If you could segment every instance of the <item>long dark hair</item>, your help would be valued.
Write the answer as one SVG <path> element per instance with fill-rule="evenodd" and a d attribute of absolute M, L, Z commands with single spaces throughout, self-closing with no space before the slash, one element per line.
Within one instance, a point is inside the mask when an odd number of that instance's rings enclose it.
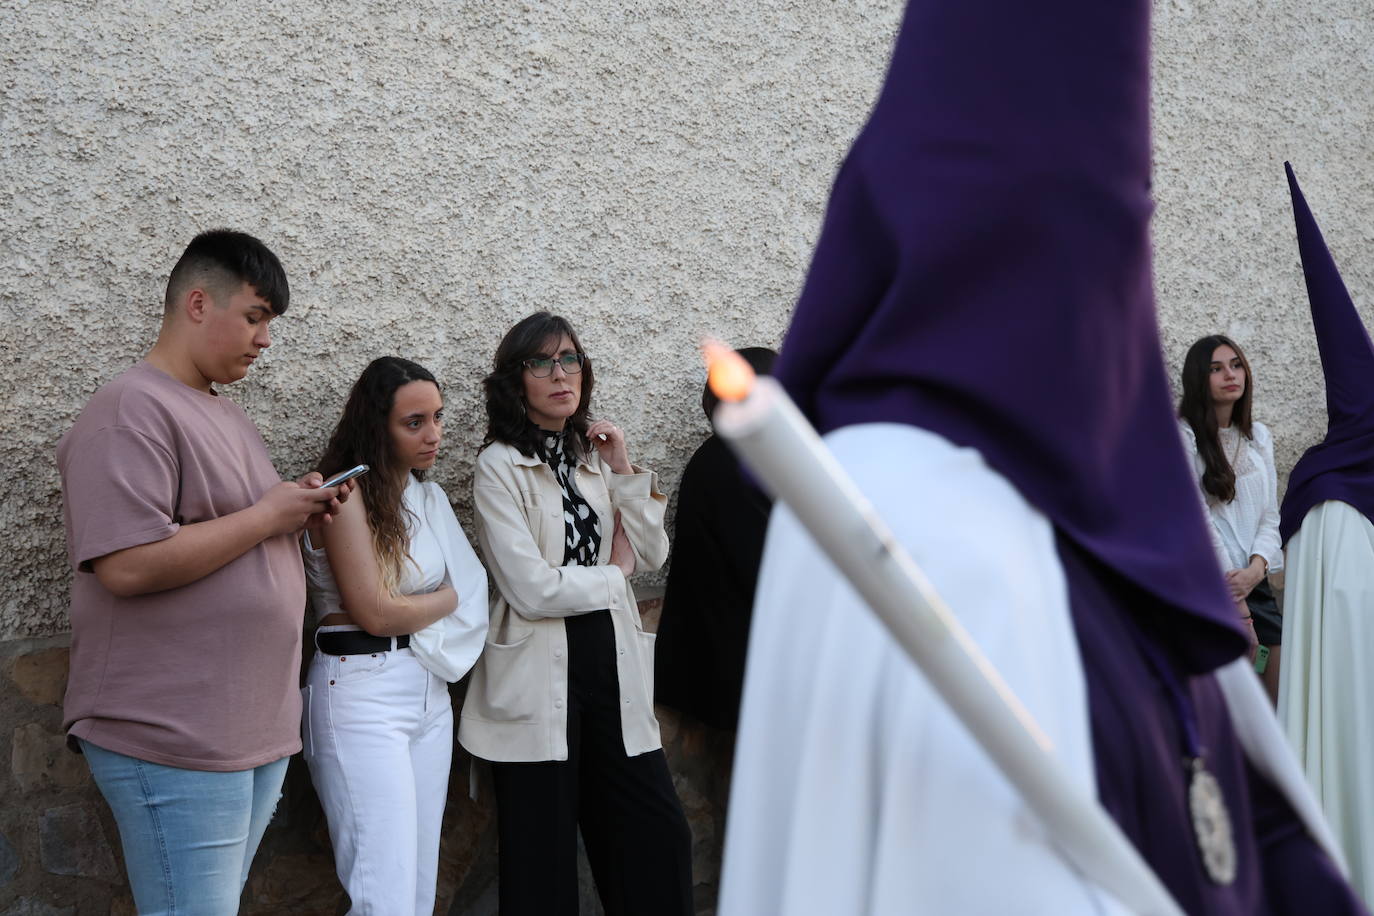
<path fill-rule="evenodd" d="M 1228 460 L 1220 443 L 1217 420 L 1211 396 L 1210 376 L 1213 354 L 1218 347 L 1230 346 L 1239 358 L 1245 375 L 1245 387 L 1242 395 L 1233 408 L 1231 422 L 1246 439 L 1252 438 L 1251 408 L 1254 383 L 1252 372 L 1242 349 L 1228 337 L 1221 335 L 1210 335 L 1197 340 L 1189 349 L 1185 357 L 1181 374 L 1182 392 L 1178 408 L 1179 415 L 1193 430 L 1199 454 L 1205 463 L 1201 482 L 1204 492 L 1219 502 L 1229 502 L 1235 498 L 1236 475 Z"/>
<path fill-rule="evenodd" d="M 541 311 L 524 318 L 508 331 L 497 348 L 492 371 L 483 381 L 488 424 L 483 447 L 493 442 L 499 442 L 513 446 L 527 457 L 535 457 L 540 443 L 541 433 L 535 424 L 527 418 L 524 400 L 524 360 L 541 355 L 551 340 L 555 343 L 566 334 L 578 353 L 585 353 L 576 332 L 565 318 Z M 577 408 L 567 422 L 574 435 L 568 436 L 568 445 L 579 458 L 586 454 L 586 433 L 591 421 L 590 412 L 594 381 L 593 361 L 588 357 L 582 362 L 580 400 Z"/>
<path fill-rule="evenodd" d="M 402 474 L 392 447 L 389 420 L 397 389 L 410 382 L 425 381 L 437 384 L 433 375 L 419 364 L 399 357 L 388 356 L 376 359 L 366 367 L 350 392 L 343 413 L 317 466 L 325 477 L 359 464 L 369 464 L 371 471 L 357 479 L 381 572 L 382 589 L 395 595 L 403 573 L 403 565 L 409 557 L 406 515 L 402 499 L 408 476 Z M 410 473 L 423 480 L 423 471 L 411 469 Z"/>
<path fill-rule="evenodd" d="M 778 351 L 765 347 L 745 347 L 735 350 L 744 359 L 758 376 L 771 375 L 775 364 L 779 356 Z M 709 383 L 703 387 L 702 408 L 708 421 L 713 423 L 713 415 L 719 403 L 719 399 L 711 389 Z"/>

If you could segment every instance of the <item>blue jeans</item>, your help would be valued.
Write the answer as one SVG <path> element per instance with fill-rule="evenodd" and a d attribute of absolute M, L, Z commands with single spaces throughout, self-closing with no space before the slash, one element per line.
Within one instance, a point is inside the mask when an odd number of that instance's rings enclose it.
<path fill-rule="evenodd" d="M 116 753 L 81 740 L 81 746 L 95 781 L 112 810 L 117 823 L 134 900 L 140 915 L 225 916 L 236 913 L 251 863 L 278 800 L 288 761 L 287 757 L 247 771 L 207 772 L 166 766 Z"/>

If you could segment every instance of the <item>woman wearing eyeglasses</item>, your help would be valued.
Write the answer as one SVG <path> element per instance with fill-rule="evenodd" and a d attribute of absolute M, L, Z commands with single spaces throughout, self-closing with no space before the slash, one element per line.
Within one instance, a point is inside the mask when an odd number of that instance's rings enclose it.
<path fill-rule="evenodd" d="M 669 550 L 662 520 L 667 501 L 653 473 L 631 465 L 622 431 L 608 420 L 590 420 L 593 368 L 569 322 L 542 311 L 517 323 L 499 344 L 492 372 L 484 381 L 489 430 L 477 461 L 474 486 L 477 540 L 495 587 L 486 647 L 473 672 L 460 720 L 459 741 L 471 754 L 491 762 L 498 810 L 500 910 L 501 914 L 577 914 L 577 838 L 579 827 L 606 914 L 686 914 L 692 912 L 690 832 L 666 764 L 653 707 L 653 635 L 644 631 L 628 576 L 660 567 Z"/>

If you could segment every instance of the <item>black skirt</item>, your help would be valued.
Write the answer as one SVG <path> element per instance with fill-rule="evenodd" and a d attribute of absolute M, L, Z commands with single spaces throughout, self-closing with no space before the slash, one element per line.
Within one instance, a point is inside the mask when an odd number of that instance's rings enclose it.
<path fill-rule="evenodd" d="M 1273 646 L 1281 644 L 1282 626 L 1282 615 L 1275 597 L 1266 579 L 1262 579 L 1251 591 L 1245 601 L 1252 616 L 1258 643 L 1265 646 Z"/>

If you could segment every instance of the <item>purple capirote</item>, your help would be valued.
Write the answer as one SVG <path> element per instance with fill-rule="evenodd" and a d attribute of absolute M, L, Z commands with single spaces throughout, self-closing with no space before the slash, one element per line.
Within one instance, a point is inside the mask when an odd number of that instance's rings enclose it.
<path fill-rule="evenodd" d="M 1324 439 L 1304 453 L 1292 470 L 1281 509 L 1280 534 L 1285 544 L 1299 529 L 1310 508 L 1330 499 L 1347 503 L 1374 522 L 1374 347 L 1289 163 L 1285 164 L 1304 276 L 1325 382 L 1328 425 Z"/>
<path fill-rule="evenodd" d="M 1330 861 L 1304 830 L 1285 799 L 1249 766 L 1211 670 L 1242 655 L 1246 645 L 1207 536 L 1195 479 L 1185 461 L 1162 362 L 1150 277 L 1149 0 L 1058 0 L 1054 2 L 911 0 L 880 97 L 835 179 L 822 231 L 775 373 L 822 433 L 855 424 L 892 421 L 934 431 L 957 445 L 973 447 L 1055 526 L 1087 689 L 1099 798 L 1188 913 L 1247 914 L 1314 912 L 1365 912 Z M 1184 728 L 1190 718 L 1209 769 L 1221 783 L 1237 835 L 1239 874 L 1232 885 L 1216 886 L 1203 873 L 1188 813 Z M 1182 685 L 1186 711 L 1170 704 L 1165 684 Z M 1156 676 L 1146 658 L 1165 659 Z"/>
<path fill-rule="evenodd" d="M 1161 356 L 1151 282 L 1148 9 L 1144 1 L 1084 2 L 1050 4 L 913 2 L 909 6 L 880 99 L 836 177 L 822 233 L 782 351 L 777 375 L 822 433 L 856 423 L 895 420 L 935 431 L 958 445 L 973 446 L 1075 544 L 1173 611 L 1190 634 L 1185 652 L 1190 670 L 1210 670 L 1246 648 L 1205 530 L 1195 480 L 1185 462 Z"/>

